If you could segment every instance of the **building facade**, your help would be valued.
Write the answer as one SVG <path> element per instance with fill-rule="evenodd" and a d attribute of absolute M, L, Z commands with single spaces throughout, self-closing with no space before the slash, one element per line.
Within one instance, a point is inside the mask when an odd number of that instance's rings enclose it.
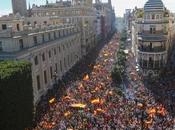
<path fill-rule="evenodd" d="M 106 3 L 101 2 L 100 0 L 96 0 L 96 3 L 93 5 L 97 12 L 97 19 L 96 23 L 97 27 L 97 31 L 96 29 L 98 36 L 101 38 L 99 39 L 107 38 L 108 34 L 110 34 L 110 32 L 114 32 L 116 28 L 115 25 L 115 14 L 114 9 L 113 9 L 111 4 L 111 0 L 107 0 L 109 1 Z"/>
<path fill-rule="evenodd" d="M 47 93 L 47 89 L 52 89 L 54 83 L 64 75 L 68 71 L 81 59 L 95 47 L 97 43 L 96 41 L 97 37 L 96 28 L 97 28 L 96 23 L 97 16 L 96 15 L 96 10 L 93 6 L 92 1 L 86 0 L 82 1 L 74 0 L 72 4 L 70 1 L 61 1 L 54 3 L 50 3 L 46 2 L 46 5 L 38 6 L 34 5 L 28 10 L 31 17 L 22 17 L 18 14 L 14 15 L 4 16 L 0 18 L 0 60 L 26 60 L 32 63 L 32 77 L 33 83 L 34 105 L 39 101 L 41 96 Z"/>
<path fill-rule="evenodd" d="M 45 17 L 49 17 L 50 24 L 70 24 L 68 23 L 76 24 L 80 29 L 82 36 L 81 34 L 82 51 L 82 55 L 86 55 L 96 44 L 96 23 L 95 25 L 96 19 L 96 13 L 95 8 L 92 7 L 92 0 L 91 1 L 87 0 L 89 1 L 82 0 L 84 1 L 74 0 L 72 5 L 70 6 L 66 6 L 69 5 L 64 3 L 67 3 L 63 1 L 58 3 L 49 3 L 43 6 L 39 6 L 39 7 L 34 5 L 32 8 L 31 12 L 32 16 L 32 19 L 36 18 L 36 19 Z"/>
<path fill-rule="evenodd" d="M 132 16 L 132 10 L 131 9 L 127 9 L 125 10 L 124 19 L 124 24 L 126 28 L 126 30 L 131 30 L 131 26 Z"/>
<path fill-rule="evenodd" d="M 17 14 L 18 12 L 21 16 L 25 16 L 27 13 L 27 9 L 26 0 L 12 0 L 12 4 L 13 14 Z"/>
<path fill-rule="evenodd" d="M 7 30 L 1 31 L 0 36 L 0 60 L 4 60 L 8 59 L 13 60 L 26 60 L 32 63 L 32 75 L 34 95 L 34 104 L 40 99 L 40 97 L 46 93 L 48 89 L 51 89 L 55 81 L 54 77 L 56 73 L 57 79 L 61 79 L 61 78 L 81 57 L 81 34 L 79 29 L 75 25 L 69 24 L 65 24 L 67 25 L 63 25 L 57 26 L 57 25 L 50 27 L 44 27 L 39 29 L 37 28 L 33 28 L 30 26 L 26 26 L 20 31 L 13 31 L 12 27 L 7 28 Z"/>
<path fill-rule="evenodd" d="M 135 12 L 136 16 L 135 15 L 135 20 L 132 24 L 132 31 L 133 51 L 136 56 L 136 60 L 138 63 L 140 67 L 141 73 L 142 71 L 143 76 L 151 78 L 152 77 L 158 77 L 161 73 L 166 67 L 168 63 L 168 59 L 171 48 L 172 48 L 171 31 L 169 31 L 172 22 L 170 19 L 169 12 L 165 7 L 162 1 L 160 0 L 155 0 L 157 1 L 152 0 L 148 0 L 145 5 L 143 11 L 143 15 L 142 12 L 137 12 L 141 10 L 139 10 Z"/>

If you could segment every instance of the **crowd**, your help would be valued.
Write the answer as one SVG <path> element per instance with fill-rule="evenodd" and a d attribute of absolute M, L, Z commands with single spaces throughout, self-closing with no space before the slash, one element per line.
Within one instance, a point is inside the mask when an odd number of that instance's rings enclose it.
<path fill-rule="evenodd" d="M 163 79 L 165 80 L 160 80 L 162 81 L 152 83 L 152 85 L 151 86 L 149 85 L 148 84 L 148 88 L 151 90 L 155 97 L 157 101 L 158 101 L 165 105 L 165 106 L 170 113 L 174 116 L 175 112 L 174 109 L 175 111 L 175 101 L 174 103 L 175 99 L 175 79 Z M 153 86 L 154 87 L 150 87 L 152 86 Z"/>
<path fill-rule="evenodd" d="M 86 59 L 82 64 L 81 68 L 77 68 L 77 73 L 73 73 L 69 72 L 69 77 L 66 76 L 63 81 L 60 81 L 60 83 L 65 90 L 61 99 L 59 94 L 51 94 L 52 96 L 48 95 L 49 99 L 45 98 L 45 103 L 41 104 L 42 108 L 39 112 L 41 114 L 40 119 L 36 119 L 37 125 L 33 130 L 128 130 L 132 129 L 135 130 L 144 129 L 165 130 L 163 129 L 170 130 L 175 129 L 173 125 L 175 124 L 173 117 L 169 113 L 161 103 L 156 101 L 151 91 L 144 87 L 141 77 L 138 76 L 134 66 L 131 62 L 126 72 L 127 73 L 128 79 L 125 96 L 121 96 L 119 91 L 117 87 L 112 83 L 111 74 L 111 70 L 115 61 L 115 55 L 119 45 L 118 40 L 118 36 L 119 35 L 115 34 L 110 42 L 103 47 L 96 56 L 99 56 L 94 58 L 94 62 L 87 62 L 91 59 L 93 59 L 92 56 L 89 56 L 89 60 Z M 132 61 L 133 56 L 131 51 L 128 56 L 128 62 Z M 80 76 L 73 76 L 78 75 Z"/>
<path fill-rule="evenodd" d="M 175 128 L 175 119 L 172 114 L 168 111 L 167 107 L 167 103 L 170 101 L 166 94 L 170 92 L 170 91 L 173 92 L 173 86 L 171 83 L 172 87 L 168 82 L 163 81 L 165 82 L 162 83 L 158 81 L 153 84 L 145 84 L 145 83 L 142 77 L 137 73 L 137 69 L 135 61 L 133 54 L 129 52 L 127 63 L 127 67 L 126 71 L 127 75 L 126 92 L 126 97 L 131 100 L 134 100 L 136 105 L 134 112 L 138 120 L 138 118 L 140 116 L 141 129 L 142 128 L 146 129 L 161 130 L 174 130 Z M 138 117 L 138 112 L 140 114 Z M 171 80 L 172 84 L 173 80 Z"/>

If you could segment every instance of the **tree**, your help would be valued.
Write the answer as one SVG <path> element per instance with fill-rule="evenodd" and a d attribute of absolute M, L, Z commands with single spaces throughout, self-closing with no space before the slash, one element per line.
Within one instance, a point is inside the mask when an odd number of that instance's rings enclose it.
<path fill-rule="evenodd" d="M 0 129 L 3 130 L 23 130 L 27 127 L 29 127 L 32 125 L 33 113 L 33 92 L 32 85 L 31 68 L 31 64 L 25 61 L 2 61 L 4 62 L 0 62 L 0 116 L 1 114 Z"/>
<path fill-rule="evenodd" d="M 120 40 L 123 42 L 125 42 L 127 38 L 127 31 L 124 29 L 121 34 L 121 36 Z"/>

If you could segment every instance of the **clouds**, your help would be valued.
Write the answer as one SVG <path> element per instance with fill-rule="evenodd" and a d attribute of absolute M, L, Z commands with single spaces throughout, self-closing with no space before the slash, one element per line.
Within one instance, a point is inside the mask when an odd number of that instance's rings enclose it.
<path fill-rule="evenodd" d="M 8 10 L 0 10 L 0 16 L 7 15 L 12 12 L 10 9 L 6 9 Z"/>

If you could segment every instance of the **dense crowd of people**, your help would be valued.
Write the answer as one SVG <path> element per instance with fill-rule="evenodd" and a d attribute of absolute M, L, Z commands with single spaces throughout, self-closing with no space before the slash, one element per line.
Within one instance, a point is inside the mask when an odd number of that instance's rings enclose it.
<path fill-rule="evenodd" d="M 63 88 L 65 88 L 62 92 L 63 96 L 60 98 L 59 92 L 56 94 L 52 94 L 55 92 L 50 92 L 49 101 L 48 98 L 42 99 L 46 101 L 39 105 L 43 108 L 39 112 L 41 118 L 36 119 L 37 125 L 33 130 L 128 130 L 132 129 L 137 130 L 141 129 L 164 130 L 164 129 L 169 130 L 175 129 L 174 125 L 175 121 L 166 109 L 162 103 L 156 101 L 152 92 L 145 87 L 140 76 L 137 75 L 136 69 L 132 61 L 133 60 L 133 56 L 131 52 L 129 52 L 128 57 L 128 67 L 126 71 L 127 78 L 128 76 L 126 87 L 124 91 L 124 97 L 120 92 L 118 88 L 112 83 L 111 74 L 111 70 L 115 61 L 115 55 L 117 51 L 119 44 L 118 38 L 118 34 L 115 34 L 110 42 L 103 47 L 99 49 L 98 57 L 94 57 L 90 56 L 85 61 L 81 63 L 83 65 L 79 68 L 75 68 L 77 69 L 77 73 L 71 73 L 70 70 L 69 75 L 62 79 L 64 80 L 59 82 Z M 94 62 L 88 62 L 89 60 L 94 58 Z M 78 75 L 80 76 L 73 76 Z"/>
<path fill-rule="evenodd" d="M 87 127 L 98 127 L 96 128 L 102 127 L 101 121 L 99 121 L 97 117 L 101 120 L 111 117 L 111 113 L 115 110 L 109 110 L 110 106 L 116 107 L 115 103 L 119 100 L 116 93 L 114 88 L 111 87 L 112 80 L 110 76 L 110 72 L 112 65 L 114 61 L 114 55 L 116 51 L 118 44 L 116 41 L 116 37 L 114 37 L 112 41 L 103 48 L 96 59 L 96 64 L 89 64 L 88 67 L 92 69 L 90 72 L 82 77 L 82 79 L 77 79 L 73 82 L 69 82 L 66 91 L 65 95 L 60 99 L 54 97 L 49 100 L 49 110 L 43 117 L 35 129 L 64 129 L 68 128 L 77 129 L 90 129 Z M 114 127 L 113 121 L 111 121 Z M 109 112 L 107 115 L 107 110 Z M 101 117 L 106 117 L 104 119 Z M 82 67 L 81 70 L 82 72 Z M 107 120 L 106 123 L 107 125 Z"/>
<path fill-rule="evenodd" d="M 170 101 L 168 97 L 167 96 L 168 91 L 169 93 L 169 89 L 172 93 L 173 89 L 173 86 L 168 85 L 168 82 L 164 82 L 163 84 L 158 81 L 153 84 L 149 84 L 144 81 L 141 75 L 138 74 L 134 56 L 130 51 L 129 53 L 127 63 L 127 67 L 126 71 L 127 75 L 127 81 L 126 94 L 125 94 L 127 98 L 131 101 L 135 101 L 136 106 L 134 111 L 131 112 L 135 114 L 138 120 L 138 112 L 140 112 L 140 114 L 141 128 L 148 129 L 158 130 L 162 130 L 166 129 L 167 130 L 171 130 L 175 129 L 175 119 L 172 114 L 168 111 L 166 102 Z M 161 85 L 165 84 L 164 85 L 164 86 Z"/>

